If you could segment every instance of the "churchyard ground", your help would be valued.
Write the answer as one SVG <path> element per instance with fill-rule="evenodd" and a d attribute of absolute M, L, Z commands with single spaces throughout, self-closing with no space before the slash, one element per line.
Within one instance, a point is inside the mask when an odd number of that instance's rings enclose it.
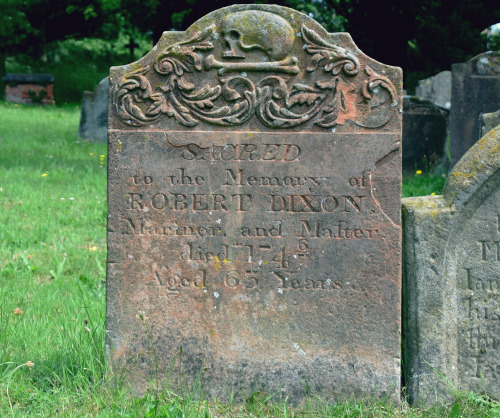
<path fill-rule="evenodd" d="M 292 407 L 286 400 L 269 402 L 265 393 L 249 393 L 247 402 L 241 405 L 204 398 L 202 376 L 198 387 L 180 389 L 175 393 L 164 390 L 164 382 L 152 383 L 149 393 L 142 398 L 134 397 L 117 370 L 113 376 L 106 366 L 104 357 L 106 254 L 106 178 L 107 152 L 106 145 L 77 141 L 79 108 L 74 106 L 52 107 L 30 107 L 0 102 L 0 308 L 0 416 L 323 416 L 500 416 L 500 404 L 477 393 L 460 393 L 450 387 L 451 402 L 428 408 L 410 407 L 405 401 L 396 406 L 385 400 L 352 400 L 336 404 L 327 403 L 312 395 L 302 407 Z M 403 196 L 439 194 L 445 181 L 442 176 L 429 174 L 423 167 L 404 181 Z M 170 376 L 170 381 L 178 383 L 182 376 Z M 144 325 L 145 336 L 149 332 L 146 321 Z"/>

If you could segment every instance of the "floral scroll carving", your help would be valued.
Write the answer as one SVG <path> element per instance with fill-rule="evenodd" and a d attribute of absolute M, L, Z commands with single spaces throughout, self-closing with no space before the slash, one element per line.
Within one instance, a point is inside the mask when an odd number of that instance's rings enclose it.
<path fill-rule="evenodd" d="M 332 128 L 349 120 L 358 125 L 369 128 L 376 128 L 385 125 L 397 110 L 397 92 L 390 80 L 367 66 L 362 66 L 355 52 L 328 42 L 315 31 L 303 25 L 297 37 L 301 38 L 307 61 L 304 66 L 298 66 L 298 57 L 275 52 L 276 59 L 262 62 L 235 62 L 231 60 L 217 60 L 214 56 L 215 42 L 220 36 L 216 26 L 212 25 L 188 39 L 165 48 L 151 64 L 124 75 L 115 84 L 112 91 L 114 111 L 122 122 L 131 126 L 142 126 L 153 123 L 165 115 L 186 127 L 193 127 L 202 122 L 217 126 L 235 126 L 243 124 L 255 117 L 267 128 L 292 128 L 310 121 L 321 128 Z M 192 77 L 206 72 L 207 80 L 217 80 L 212 84 L 197 85 Z M 253 72 L 265 73 L 256 81 L 247 75 Z M 236 42 L 225 56 L 235 55 Z M 256 48 L 265 51 L 264 46 L 254 45 L 245 49 Z"/>

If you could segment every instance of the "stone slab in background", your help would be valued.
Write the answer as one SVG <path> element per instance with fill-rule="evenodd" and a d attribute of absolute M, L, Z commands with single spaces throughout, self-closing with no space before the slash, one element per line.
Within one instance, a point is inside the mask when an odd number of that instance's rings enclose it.
<path fill-rule="evenodd" d="M 450 168 L 452 168 L 465 153 L 480 137 L 480 114 L 494 112 L 500 108 L 500 52 L 494 52 L 490 51 L 479 55 L 464 63 L 452 65 L 452 103 L 450 117 Z"/>
<path fill-rule="evenodd" d="M 6 84 L 5 99 L 8 102 L 27 104 L 54 104 L 54 77 L 52 74 L 44 73 L 21 74 L 15 73 L 10 73 L 1 79 Z"/>
<path fill-rule="evenodd" d="M 433 168 L 439 165 L 444 165 L 447 161 L 446 143 L 448 122 L 448 112 L 438 107 L 430 101 L 411 96 L 404 96 L 403 103 L 403 152 L 402 156 L 403 166 L 403 170 L 410 172 L 427 167 Z"/>
<path fill-rule="evenodd" d="M 256 390 L 298 403 L 311 393 L 324 397 L 385 396 L 399 400 L 400 362 L 401 228 L 400 223 L 402 70 L 378 63 L 357 50 L 348 33 L 328 34 L 319 24 L 304 14 L 279 6 L 241 5 L 218 10 L 202 18 L 185 32 L 165 32 L 158 45 L 138 63 L 110 69 L 110 86 L 108 194 L 107 355 L 115 370 L 121 370 L 139 394 L 156 383 L 156 370 L 163 383 L 171 365 L 177 360 L 170 382 L 174 390 L 179 372 L 189 385 L 201 374 L 207 396 L 247 398 Z M 182 371 L 177 369 L 182 351 Z"/>
<path fill-rule="evenodd" d="M 451 71 L 443 71 L 432 77 L 426 78 L 428 79 L 419 80 L 415 95 L 420 98 L 429 100 L 438 106 L 449 110 L 451 106 Z"/>
<path fill-rule="evenodd" d="M 403 318 L 407 392 L 413 402 L 427 404 L 442 400 L 451 394 L 452 389 L 484 393 L 498 400 L 500 392 L 500 132 L 498 126 L 475 144 L 462 158 L 451 172 L 442 196 L 431 196 L 403 199 L 404 239 L 404 276 L 403 289 L 405 310 Z"/>
<path fill-rule="evenodd" d="M 98 142 L 107 142 L 108 103 L 109 77 L 107 77 L 100 81 L 94 92 L 85 91 L 83 95 L 79 128 L 79 137 L 82 139 Z"/>
<path fill-rule="evenodd" d="M 495 112 L 489 113 L 485 113 L 481 114 L 480 127 L 481 125 L 481 136 L 485 135 L 491 130 L 497 126 L 500 125 L 500 109 Z"/>

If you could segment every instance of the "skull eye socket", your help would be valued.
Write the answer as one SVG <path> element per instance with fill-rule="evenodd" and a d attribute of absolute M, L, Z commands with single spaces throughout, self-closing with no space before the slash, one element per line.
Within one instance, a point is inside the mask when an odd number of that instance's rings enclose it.
<path fill-rule="evenodd" d="M 228 36 L 229 34 L 229 37 L 233 40 L 238 40 L 240 36 L 240 35 L 237 31 L 233 30 L 230 30 Z"/>
<path fill-rule="evenodd" d="M 231 30 L 227 31 L 221 30 L 222 38 L 222 45 L 223 47 L 222 56 L 228 58 L 244 58 L 246 57 L 238 52 L 238 46 L 239 40 L 241 36 L 239 32 L 235 30 Z"/>

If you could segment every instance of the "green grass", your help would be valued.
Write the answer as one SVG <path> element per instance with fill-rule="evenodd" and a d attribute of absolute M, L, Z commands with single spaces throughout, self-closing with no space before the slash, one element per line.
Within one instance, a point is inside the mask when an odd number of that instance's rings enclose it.
<path fill-rule="evenodd" d="M 403 177 L 402 197 L 426 196 L 429 195 L 437 195 L 441 194 L 446 180 L 446 175 L 442 174 L 435 174 L 431 171 L 427 170 L 418 170 L 412 175 L 405 173 Z"/>
<path fill-rule="evenodd" d="M 242 406 L 213 400 L 193 401 L 193 392 L 179 396 L 159 390 L 153 390 L 141 399 L 132 396 L 125 385 L 114 385 L 104 360 L 105 310 L 105 281 L 106 163 L 100 164 L 102 155 L 106 154 L 106 145 L 77 142 L 79 109 L 75 107 L 26 107 L 0 102 L 0 281 L 0 416 L 163 416 L 168 417 L 191 416 L 256 416 L 301 417 L 324 416 L 367 417 L 376 416 L 426 417 L 493 416 L 500 406 L 476 394 L 457 393 L 455 401 L 449 404 L 425 409 L 411 407 L 406 403 L 397 406 L 385 401 L 359 402 L 353 400 L 333 405 L 314 398 L 303 407 L 291 408 L 286 402 L 272 403 L 255 396 Z M 405 193 L 440 192 L 442 180 L 434 182 L 428 173 L 405 181 Z"/>

